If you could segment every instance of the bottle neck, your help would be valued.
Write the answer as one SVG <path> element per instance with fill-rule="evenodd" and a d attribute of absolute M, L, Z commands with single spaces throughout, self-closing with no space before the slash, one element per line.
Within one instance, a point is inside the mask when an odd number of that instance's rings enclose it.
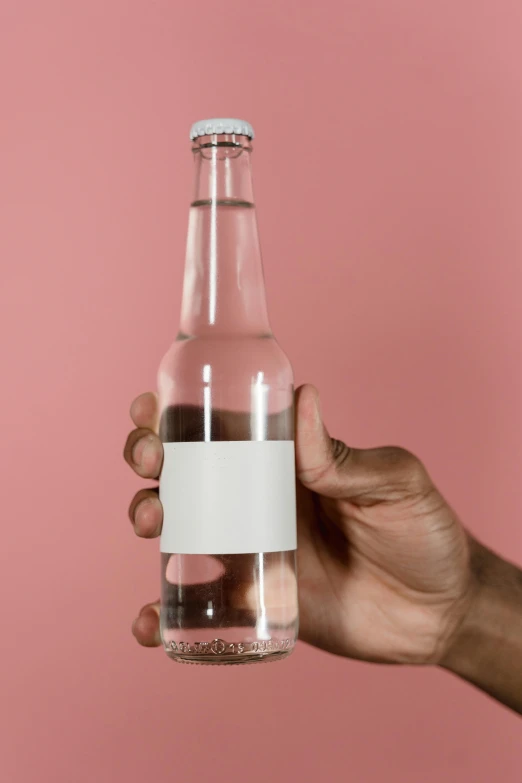
<path fill-rule="evenodd" d="M 194 197 L 190 212 L 180 330 L 184 337 L 211 336 L 264 336 L 270 334 L 262 266 L 253 196 L 250 158 L 251 150 L 250 141 L 246 137 L 221 135 L 199 137 L 193 147 L 196 169 Z"/>

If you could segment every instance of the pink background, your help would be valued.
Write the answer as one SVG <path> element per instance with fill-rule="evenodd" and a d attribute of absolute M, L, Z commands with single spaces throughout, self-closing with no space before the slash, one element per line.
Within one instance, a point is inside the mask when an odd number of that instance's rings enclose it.
<path fill-rule="evenodd" d="M 522 367 L 521 356 L 522 216 L 522 6 L 519 0 L 348 0 L 273 0 L 239 3 L 112 0 L 26 2 L 3 0 L 0 12 L 2 338 L 2 597 L 0 778 L 7 783 L 141 783 L 145 781 L 320 781 L 336 779 L 359 783 L 520 783 L 522 756 L 519 721 L 507 711 L 442 671 L 374 667 L 334 658 L 304 646 L 285 664 L 222 670 L 175 666 L 159 651 L 140 649 L 129 632 L 137 609 L 158 593 L 158 543 L 135 539 L 125 513 L 138 482 L 121 460 L 131 398 L 154 385 L 157 363 L 176 331 L 192 170 L 187 134 L 190 121 L 218 113 L 244 116 L 256 126 L 255 181 L 273 327 L 294 363 L 297 379 L 318 383 L 330 429 L 356 446 L 397 442 L 419 452 L 467 525 L 500 553 L 522 562 Z"/>

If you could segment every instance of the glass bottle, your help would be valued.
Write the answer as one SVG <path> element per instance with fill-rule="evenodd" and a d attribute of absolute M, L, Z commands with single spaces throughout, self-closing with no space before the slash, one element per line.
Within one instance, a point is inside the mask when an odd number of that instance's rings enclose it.
<path fill-rule="evenodd" d="M 251 175 L 252 127 L 246 122 L 228 119 L 203 121 L 192 126 L 191 137 L 195 163 L 195 191 L 190 210 L 180 330 L 159 369 L 160 435 L 164 445 L 164 459 L 159 494 L 165 511 L 161 541 L 161 634 L 165 652 L 177 662 L 231 664 L 276 660 L 287 656 L 295 645 L 298 628 L 294 444 L 293 379 L 290 363 L 272 335 L 268 319 Z"/>

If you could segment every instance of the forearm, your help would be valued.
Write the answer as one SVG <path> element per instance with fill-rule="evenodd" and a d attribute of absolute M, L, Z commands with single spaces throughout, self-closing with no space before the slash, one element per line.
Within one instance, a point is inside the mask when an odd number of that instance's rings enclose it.
<path fill-rule="evenodd" d="M 475 583 L 475 595 L 468 611 L 441 665 L 458 676 L 468 681 L 512 709 L 522 714 L 522 571 L 499 557 L 476 542 L 472 542 L 471 566 Z"/>

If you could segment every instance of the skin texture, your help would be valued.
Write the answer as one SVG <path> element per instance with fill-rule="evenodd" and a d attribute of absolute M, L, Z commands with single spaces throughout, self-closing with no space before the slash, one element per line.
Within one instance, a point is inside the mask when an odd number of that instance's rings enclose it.
<path fill-rule="evenodd" d="M 396 446 L 366 450 L 353 449 L 330 437 L 322 421 L 317 391 L 310 385 L 296 391 L 296 461 L 298 480 L 298 566 L 301 640 L 338 655 L 377 663 L 439 665 L 476 685 L 515 710 L 522 712 L 522 576 L 519 569 L 506 563 L 471 538 L 435 486 L 419 459 Z M 158 413 L 156 396 L 149 393 L 136 398 L 130 410 L 136 428 L 129 436 L 123 453 L 127 462 L 142 478 L 158 478 L 161 469 L 163 450 L 157 434 Z M 163 512 L 156 489 L 140 489 L 128 510 L 136 533 L 145 539 L 160 535 Z M 133 632 L 140 645 L 159 646 L 159 604 L 155 602 L 145 605 L 134 622 Z"/>

